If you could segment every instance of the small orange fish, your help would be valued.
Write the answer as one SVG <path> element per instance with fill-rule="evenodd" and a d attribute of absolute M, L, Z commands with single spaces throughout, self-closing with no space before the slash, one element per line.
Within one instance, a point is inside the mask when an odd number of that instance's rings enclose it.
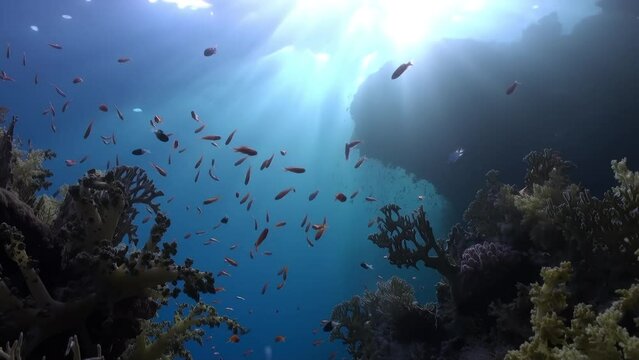
<path fill-rule="evenodd" d="M 86 129 L 84 133 L 83 138 L 86 139 L 88 138 L 92 130 L 93 122 L 93 120 L 91 120 Z"/>
<path fill-rule="evenodd" d="M 278 284 L 276 288 L 278 289 L 276 290 L 279 290 L 285 286 L 285 282 L 282 282 Z"/>
<path fill-rule="evenodd" d="M 251 175 L 251 168 L 249 165 L 249 169 L 248 167 L 245 177 L 245 179 L 244 184 L 247 185 L 249 184 Z"/>
<path fill-rule="evenodd" d="M 285 196 L 290 192 L 292 191 L 295 192 L 295 189 L 292 187 L 290 187 L 281 191 L 276 195 L 274 199 L 276 200 L 280 200 L 281 199 Z"/>
<path fill-rule="evenodd" d="M 203 201 L 204 206 L 205 205 L 208 205 L 218 201 L 219 199 L 219 197 L 218 196 L 215 196 L 208 198 Z"/>
<path fill-rule="evenodd" d="M 294 173 L 299 174 L 305 173 L 305 168 L 299 167 L 285 167 L 284 169 L 285 171 Z"/>
<path fill-rule="evenodd" d="M 167 172 L 158 165 L 154 163 L 151 163 L 151 164 L 156 171 L 162 176 L 167 176 Z"/>
<path fill-rule="evenodd" d="M 242 164 L 247 158 L 248 160 L 248 156 L 245 156 L 237 160 L 234 164 L 234 166 L 238 166 Z"/>
<path fill-rule="evenodd" d="M 234 148 L 234 151 L 237 152 L 242 153 L 249 156 L 253 156 L 257 155 L 258 152 L 255 150 L 247 146 L 242 146 Z"/>
<path fill-rule="evenodd" d="M 265 228 L 260 234 L 254 244 L 254 245 L 257 250 L 259 246 L 263 243 L 266 238 L 268 234 L 269 230 L 268 228 Z"/>
<path fill-rule="evenodd" d="M 206 135 L 202 137 L 203 140 L 214 141 L 220 140 L 222 138 L 218 135 Z"/>
<path fill-rule="evenodd" d="M 284 342 L 286 341 L 286 337 L 281 335 L 277 335 L 279 336 L 276 336 L 274 340 L 279 343 L 280 342 Z"/>
<path fill-rule="evenodd" d="M 231 258 L 227 257 L 225 257 L 224 260 L 226 262 L 230 265 L 236 267 L 239 265 L 238 262 Z"/>
<path fill-rule="evenodd" d="M 230 336 L 227 342 L 228 343 L 239 343 L 240 341 L 240 337 L 236 334 L 234 334 Z"/>
<path fill-rule="evenodd" d="M 229 145 L 231 142 L 237 130 L 233 130 L 229 135 L 226 140 L 225 143 L 225 145 Z"/>

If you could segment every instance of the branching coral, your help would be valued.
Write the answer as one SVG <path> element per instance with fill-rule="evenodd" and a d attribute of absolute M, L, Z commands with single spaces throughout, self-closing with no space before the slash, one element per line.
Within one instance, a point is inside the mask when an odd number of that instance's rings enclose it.
<path fill-rule="evenodd" d="M 35 358 L 58 351 L 54 344 L 77 333 L 83 352 L 95 352 L 95 344 L 102 344 L 106 358 L 114 358 L 128 354 L 138 359 L 153 359 L 176 356 L 189 356 L 182 343 L 190 339 L 197 339 L 200 332 L 191 328 L 204 325 L 215 326 L 225 325 L 235 333 L 245 333 L 245 329 L 231 319 L 217 315 L 212 307 L 199 302 L 201 294 L 215 293 L 213 274 L 195 269 L 190 259 L 179 265 L 173 259 L 177 252 L 177 243 L 161 241 L 171 223 L 153 200 L 161 195 L 141 168 L 119 167 L 105 174 L 92 170 L 75 185 L 70 186 L 57 212 L 49 212 L 55 219 L 41 217 L 46 203 L 36 207 L 39 218 L 31 206 L 12 191 L 0 187 L 0 339 L 16 338 L 23 330 L 25 343 L 23 354 Z M 130 250 L 123 242 L 126 234 L 135 245 L 138 241 L 137 227 L 132 224 L 137 211 L 132 207 L 136 204 L 144 204 L 156 214 L 149 238 L 139 250 Z M 180 307 L 174 324 L 152 325 L 151 321 L 160 306 L 168 303 L 169 298 L 178 296 L 182 291 L 196 302 L 188 314 L 184 314 L 186 307 Z"/>
<path fill-rule="evenodd" d="M 369 235 L 369 239 L 380 248 L 387 249 L 389 253 L 388 258 L 391 264 L 401 267 L 412 267 L 417 268 L 417 264 L 421 261 L 427 267 L 435 269 L 454 286 L 458 281 L 459 268 L 455 261 L 448 255 L 445 243 L 436 239 L 422 206 L 409 216 L 400 214 L 400 207 L 394 204 L 388 204 L 381 208 L 384 218 L 378 218 L 378 233 Z M 434 256 L 429 254 L 433 252 Z"/>
<path fill-rule="evenodd" d="M 639 284 L 633 284 L 627 289 L 616 291 L 620 298 L 612 303 L 609 308 L 598 314 L 593 310 L 592 306 L 581 303 L 574 307 L 572 319 L 569 326 L 561 315 L 569 305 L 567 301 L 569 294 L 566 284 L 572 275 L 572 265 L 568 262 L 564 262 L 558 267 L 541 269 L 544 284 L 534 283 L 529 293 L 535 309 L 531 312 L 531 319 L 534 335 L 516 351 L 508 352 L 506 360 L 529 359 L 587 359 L 598 360 L 635 359 L 639 358 L 639 340 L 636 327 L 639 322 Z M 624 316 L 635 316 L 631 334 L 626 326 L 622 325 Z"/>
<path fill-rule="evenodd" d="M 501 236 L 507 226 L 511 226 L 519 221 L 520 216 L 515 206 L 515 196 L 516 192 L 512 186 L 503 184 L 498 180 L 499 172 L 491 169 L 486 175 L 486 182 L 483 188 L 477 191 L 474 199 L 469 205 L 463 216 L 465 222 L 468 229 L 479 236 L 489 238 Z"/>
<path fill-rule="evenodd" d="M 15 192 L 19 195 L 20 199 L 32 207 L 37 199 L 37 192 L 43 189 L 48 189 L 51 184 L 47 179 L 53 175 L 50 171 L 43 166 L 44 160 L 49 160 L 55 157 L 55 153 L 49 150 L 31 150 L 27 152 L 21 150 L 14 146 L 13 140 L 15 126 L 18 118 L 14 117 L 6 131 L 0 131 L 0 187 L 8 188 Z"/>
<path fill-rule="evenodd" d="M 439 350 L 426 349 L 424 343 L 437 344 L 439 339 L 437 333 L 437 326 L 434 308 L 426 308 L 418 305 L 414 295 L 414 290 L 406 281 L 393 277 L 387 281 L 378 282 L 378 289 L 374 292 L 367 291 L 363 296 L 355 296 L 350 300 L 337 305 L 333 310 L 330 320 L 338 324 L 331 332 L 331 340 L 339 339 L 348 346 L 348 350 L 354 358 L 371 359 L 424 359 L 427 353 L 435 353 Z"/>

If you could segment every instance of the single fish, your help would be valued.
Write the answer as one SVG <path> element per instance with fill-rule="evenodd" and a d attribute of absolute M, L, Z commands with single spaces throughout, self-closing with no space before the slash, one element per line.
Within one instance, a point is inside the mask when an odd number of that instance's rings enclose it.
<path fill-rule="evenodd" d="M 292 187 L 290 187 L 281 191 L 276 195 L 274 199 L 276 200 L 280 200 L 281 199 L 285 196 L 290 192 L 292 191 L 295 192 L 295 189 Z"/>
<path fill-rule="evenodd" d="M 198 122 L 200 121 L 200 117 L 199 116 L 195 111 L 191 111 L 191 115 L 192 119 Z"/>
<path fill-rule="evenodd" d="M 319 190 L 317 190 L 313 192 L 309 195 L 308 199 L 309 201 L 313 201 L 317 196 L 319 194 Z"/>
<path fill-rule="evenodd" d="M 233 149 L 236 152 L 242 153 L 249 156 L 253 156 L 257 155 L 258 152 L 255 150 L 247 146 L 241 146 Z"/>
<path fill-rule="evenodd" d="M 299 167 L 285 167 L 284 169 L 285 171 L 294 173 L 299 174 L 305 173 L 305 168 Z"/>
<path fill-rule="evenodd" d="M 56 49 L 61 50 L 63 48 L 60 44 L 54 43 L 49 43 L 48 45 L 53 48 Z"/>
<path fill-rule="evenodd" d="M 69 105 L 71 101 L 69 100 L 67 101 L 63 104 L 61 111 L 64 113 L 67 110 Z"/>
<path fill-rule="evenodd" d="M 354 166 L 355 169 L 356 167 L 356 169 L 360 167 L 364 162 L 368 158 L 364 157 L 360 157 Z"/>
<path fill-rule="evenodd" d="M 119 110 L 117 106 L 115 106 L 116 111 L 118 118 L 122 121 L 124 121 L 124 117 L 123 113 Z"/>
<path fill-rule="evenodd" d="M 248 160 L 248 156 L 244 156 L 246 157 L 243 157 L 237 160 L 234 164 L 234 166 L 238 166 L 242 164 L 247 158 Z"/>
<path fill-rule="evenodd" d="M 224 260 L 226 262 L 230 265 L 236 267 L 239 265 L 238 262 L 233 259 L 229 257 L 225 257 Z"/>
<path fill-rule="evenodd" d="M 409 67 L 413 65 L 411 61 L 409 61 L 409 62 L 401 64 L 393 73 L 391 76 L 391 79 L 396 79 L 404 73 L 408 68 Z"/>
<path fill-rule="evenodd" d="M 266 228 L 265 227 L 256 240 L 254 244 L 256 250 L 257 250 L 259 246 L 263 243 L 266 238 L 270 229 Z"/>
<path fill-rule="evenodd" d="M 203 160 L 203 155 L 201 155 L 201 156 L 195 164 L 195 169 L 198 169 L 200 166 Z"/>
<path fill-rule="evenodd" d="M 78 77 L 73 78 L 72 81 L 73 84 L 79 84 L 84 82 L 83 78 L 78 76 Z"/>
<path fill-rule="evenodd" d="M 221 136 L 217 135 L 207 135 L 202 137 L 203 140 L 216 141 L 221 139 Z"/>
<path fill-rule="evenodd" d="M 464 149 L 462 148 L 458 148 L 449 154 L 448 158 L 448 162 L 451 163 L 453 163 L 459 160 L 464 154 Z"/>
<path fill-rule="evenodd" d="M 151 162 L 152 167 L 162 176 L 167 176 L 167 174 L 166 170 L 165 170 L 158 165 L 154 163 Z"/>
<path fill-rule="evenodd" d="M 236 129 L 232 131 L 227 138 L 225 142 L 225 145 L 229 145 L 231 142 L 237 130 Z"/>
<path fill-rule="evenodd" d="M 246 173 L 244 183 L 246 185 L 248 185 L 250 181 L 251 173 L 251 167 L 249 166 Z"/>
<path fill-rule="evenodd" d="M 204 56 L 209 57 L 217 53 L 217 48 L 215 47 L 209 47 L 204 50 Z"/>
<path fill-rule="evenodd" d="M 208 205 L 218 201 L 219 199 L 219 197 L 218 196 L 215 196 L 208 198 L 203 201 L 204 206 L 205 205 Z"/>
<path fill-rule="evenodd" d="M 281 335 L 279 335 L 275 337 L 274 341 L 277 342 L 284 342 L 286 341 L 286 337 Z"/>
<path fill-rule="evenodd" d="M 128 63 L 131 59 L 127 57 L 121 57 L 117 59 L 117 62 L 120 63 Z"/>
<path fill-rule="evenodd" d="M 363 262 L 359 265 L 363 268 L 367 270 L 374 270 L 373 265 L 369 264 L 365 263 L 367 262 Z"/>
<path fill-rule="evenodd" d="M 520 84 L 522 84 L 517 81 L 514 81 L 506 90 L 506 95 L 510 95 L 514 93 L 517 89 Z"/>
<path fill-rule="evenodd" d="M 93 124 L 93 120 L 91 121 L 90 121 L 84 133 L 83 138 L 86 139 L 88 138 L 91 132 Z"/>
<path fill-rule="evenodd" d="M 346 195 L 340 192 L 335 195 L 335 200 L 337 200 L 341 202 L 345 202 L 347 199 Z"/>
<path fill-rule="evenodd" d="M 99 107 L 98 107 L 100 111 L 104 112 L 108 112 L 108 106 L 105 104 L 100 104 Z"/>

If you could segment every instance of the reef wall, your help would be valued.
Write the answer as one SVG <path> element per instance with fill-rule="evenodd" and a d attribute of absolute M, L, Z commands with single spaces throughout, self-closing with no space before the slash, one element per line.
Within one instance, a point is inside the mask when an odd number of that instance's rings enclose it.
<path fill-rule="evenodd" d="M 350 110 L 355 126 L 353 138 L 363 140 L 360 150 L 367 156 L 401 167 L 434 184 L 453 204 L 458 217 L 489 169 L 499 168 L 503 180 L 513 183 L 521 179 L 521 157 L 532 149 L 552 147 L 580 165 L 575 171 L 576 176 L 595 193 L 600 193 L 612 183 L 605 169 L 609 159 L 625 156 L 635 158 L 639 151 L 635 145 L 639 126 L 639 50 L 638 7 L 634 1 L 601 1 L 602 12 L 580 22 L 569 35 L 562 35 L 561 26 L 555 14 L 549 15 L 523 32 L 521 41 L 510 44 L 489 43 L 470 40 L 446 40 L 439 42 L 414 61 L 414 65 L 398 79 L 391 80 L 390 75 L 397 64 L 388 64 L 364 82 L 353 99 Z M 448 163 L 448 155 L 460 146 L 466 150 L 464 156 L 455 163 Z M 504 91 L 515 80 L 522 83 L 514 94 L 507 96 Z"/>

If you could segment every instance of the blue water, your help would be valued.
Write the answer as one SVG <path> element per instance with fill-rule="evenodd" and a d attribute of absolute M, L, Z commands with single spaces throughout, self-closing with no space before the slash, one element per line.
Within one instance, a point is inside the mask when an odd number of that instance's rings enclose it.
<path fill-rule="evenodd" d="M 596 11 L 591 0 L 568 5 L 558 1 L 460 1 L 444 7 L 437 1 L 408 2 L 352 1 L 347 5 L 334 1 L 218 1 L 209 8 L 181 10 L 173 4 L 129 0 L 57 1 L 6 1 L 0 13 L 0 44 L 11 44 L 12 57 L 0 59 L 0 68 L 16 80 L 0 83 L 0 102 L 21 118 L 16 132 L 25 144 L 29 138 L 36 148 L 52 148 L 59 157 L 47 164 L 55 174 L 50 192 L 81 177 L 88 169 L 113 167 L 117 155 L 121 164 L 143 166 L 166 196 L 159 201 L 173 223 L 165 240 L 178 239 L 178 262 L 190 256 L 198 268 L 216 273 L 226 269 L 233 277 L 216 277 L 216 285 L 227 291 L 202 298 L 252 330 L 237 345 L 225 342 L 231 334 L 224 329 L 208 330 L 205 346 L 189 346 L 196 359 L 238 359 L 249 348 L 254 359 L 325 359 L 335 352 L 338 358 L 348 356 L 341 344 L 327 342 L 328 336 L 320 330 L 320 321 L 329 317 L 332 307 L 395 273 L 414 284 L 420 301 L 433 301 L 433 286 L 439 277 L 432 271 L 401 270 L 391 266 L 366 236 L 374 230 L 366 226 L 381 205 L 393 201 L 409 211 L 423 203 L 438 236 L 443 237 L 455 219 L 446 218 L 447 201 L 428 182 L 369 158 L 358 170 L 353 167 L 360 155 L 355 148 L 347 162 L 344 158 L 344 143 L 350 141 L 353 127 L 348 108 L 358 85 L 388 62 L 402 63 L 444 37 L 467 37 L 504 42 L 517 40 L 524 27 L 557 9 L 567 32 L 576 21 Z M 311 249 L 300 224 L 306 213 L 314 224 L 327 218 L 329 229 Z M 272 230 L 259 252 L 272 251 L 272 257 L 259 254 L 251 261 L 248 251 L 264 226 Z M 169 144 L 157 141 L 148 122 L 157 114 L 165 120 L 159 127 L 172 135 Z M 246 144 L 258 150 L 258 155 L 236 167 L 232 164 L 241 157 L 231 147 Z M 51 102 L 57 110 L 55 134 L 51 129 L 51 117 L 41 115 Z M 255 201 L 250 211 L 235 198 L 250 191 Z M 288 282 L 277 291 L 279 268 L 289 266 Z M 219 133 L 223 138 L 218 149 L 199 137 Z M 200 135 L 192 132 L 200 125 L 189 117 L 193 109 L 207 126 Z M 360 195 L 341 204 L 333 199 L 339 191 L 348 196 L 356 190 Z M 308 172 L 296 175 L 282 170 L 284 166 L 304 166 Z M 270 169 L 259 171 L 260 163 L 272 154 L 276 154 Z M 117 144 L 104 145 L 98 136 L 116 134 Z M 149 164 L 154 161 L 168 171 L 168 177 L 159 176 Z M 275 202 L 278 191 L 293 186 L 297 191 Z M 63 160 L 86 157 L 86 162 L 67 168 Z M 196 161 L 204 155 L 199 181 L 194 183 Z M 219 183 L 206 175 L 213 158 Z M 139 146 L 152 152 L 138 158 L 129 152 Z M 223 146 L 223 139 L 234 129 L 238 130 L 231 145 Z M 92 134 L 85 140 L 82 136 L 89 121 L 94 121 Z M 212 229 L 225 214 L 231 221 L 217 230 Z M 218 54 L 205 58 L 203 50 L 216 45 Z M 220 201 L 203 207 L 203 199 L 219 195 Z M 180 154 L 170 146 L 175 138 L 186 151 Z M 225 255 L 239 261 L 237 269 L 224 262 Z M 248 166 L 253 170 L 249 186 L 243 183 Z M 183 235 L 205 229 L 205 234 L 185 239 Z M 220 240 L 219 244 L 202 245 L 210 236 Z M 319 188 L 317 200 L 309 202 L 307 196 Z M 150 227 L 140 226 L 140 239 L 144 239 Z M 276 335 L 286 335 L 286 343 L 274 343 Z M 117 119 L 115 105 L 124 113 L 125 121 Z M 363 270 L 360 262 L 372 263 L 374 270 Z M 416 2 L 425 18 L 414 17 Z M 71 100 L 67 113 L 59 111 L 66 100 Z M 111 110 L 105 114 L 97 109 L 104 102 Z M 56 93 L 53 84 L 66 92 L 66 99 Z M 52 49 L 47 43 L 61 43 L 63 50 Z M 129 64 L 117 63 L 119 57 L 131 57 Z M 77 75 L 85 80 L 80 85 L 70 82 Z M 376 203 L 364 202 L 365 195 L 378 198 Z M 270 284 L 265 295 L 259 294 L 264 283 Z M 287 221 L 286 227 L 274 228 L 277 221 Z M 325 341 L 319 347 L 312 344 L 316 338 Z M 428 23 L 423 30 L 410 24 Z M 257 232 L 253 227 L 254 217 L 260 223 Z M 168 319 L 172 306 L 162 312 Z M 27 65 L 20 64 L 25 52 Z M 272 222 L 264 222 L 267 211 Z M 37 72 L 39 85 L 32 80 Z"/>

